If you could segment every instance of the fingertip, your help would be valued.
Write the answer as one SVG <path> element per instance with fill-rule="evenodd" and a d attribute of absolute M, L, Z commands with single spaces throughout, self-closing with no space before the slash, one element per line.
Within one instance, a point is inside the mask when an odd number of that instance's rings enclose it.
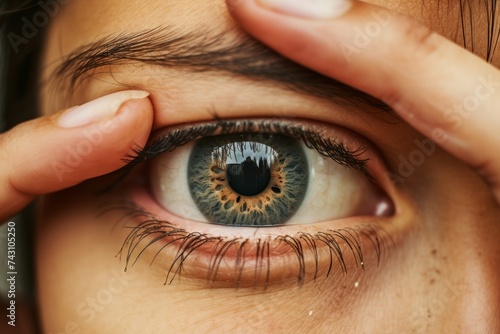
<path fill-rule="evenodd" d="M 66 128 L 81 127 L 101 120 L 105 118 L 112 117 L 117 114 L 122 107 L 129 101 L 143 99 L 149 96 L 149 92 L 138 90 L 128 90 L 117 92 L 103 96 L 79 106 L 67 110 L 54 116 L 59 127 Z"/>
<path fill-rule="evenodd" d="M 51 152 L 50 170 L 45 173 L 52 175 L 46 179 L 57 179 L 56 187 L 61 189 L 78 183 L 90 178 L 101 176 L 118 170 L 125 165 L 125 158 L 139 148 L 143 147 L 147 142 L 152 127 L 153 117 L 153 106 L 148 97 L 143 97 L 124 101 L 119 107 L 115 113 L 96 122 L 91 123 L 84 126 L 61 129 L 51 140 L 53 146 L 47 149 Z"/>
<path fill-rule="evenodd" d="M 307 1 L 299 0 L 255 0 L 259 5 L 271 10 L 294 17 L 299 17 L 304 19 L 319 20 L 327 20 L 339 17 L 346 13 L 352 6 L 352 0 L 311 0 Z"/>
<path fill-rule="evenodd" d="M 129 91 L 111 94 L 111 101 L 108 96 L 92 101 L 80 110 L 70 109 L 52 116 L 42 117 L 21 124 L 0 136 L 0 156 L 3 162 L 3 172 L 0 176 L 0 205 L 4 205 L 0 212 L 0 217 L 6 217 L 19 210 L 35 196 L 57 191 L 73 186 L 89 179 L 114 172 L 125 165 L 124 158 L 138 148 L 144 146 L 148 139 L 153 121 L 153 106 L 148 97 L 149 93 Z M 60 117 L 66 113 L 67 117 L 62 123 Z"/>
<path fill-rule="evenodd" d="M 154 114 L 154 109 L 150 99 L 146 96 L 145 98 L 130 100 L 123 104 L 120 108 L 119 113 L 119 117 L 123 117 L 125 122 L 131 127 L 122 131 L 126 137 L 132 139 L 134 147 L 142 147 L 146 144 L 153 126 Z"/>
<path fill-rule="evenodd" d="M 271 48 L 285 56 L 293 60 L 306 50 L 311 49 L 306 47 L 310 42 L 304 38 L 313 30 L 311 24 L 314 26 L 314 22 L 300 17 L 289 15 L 261 4 L 256 0 L 226 0 L 228 8 L 231 14 L 241 28 Z"/>
<path fill-rule="evenodd" d="M 226 0 L 227 7 L 229 11 L 232 15 L 242 26 L 246 27 L 246 24 L 254 20 L 258 20 L 264 22 L 274 14 L 277 14 L 270 11 L 265 10 L 262 6 L 258 5 L 256 1 L 232 0 Z M 254 28 L 258 28 L 257 26 Z"/>

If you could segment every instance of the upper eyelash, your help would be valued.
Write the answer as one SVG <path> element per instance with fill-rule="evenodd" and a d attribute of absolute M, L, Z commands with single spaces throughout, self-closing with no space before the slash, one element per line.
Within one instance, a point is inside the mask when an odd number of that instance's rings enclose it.
<path fill-rule="evenodd" d="M 234 269 L 238 275 L 238 279 L 234 283 L 237 288 L 240 284 L 240 279 L 245 263 L 244 249 L 245 245 L 250 244 L 250 240 L 238 238 L 228 239 L 197 232 L 190 232 L 176 227 L 168 221 L 161 221 L 137 204 L 129 201 L 121 200 L 104 204 L 97 216 L 102 216 L 110 212 L 119 210 L 124 214 L 115 222 L 131 229 L 117 255 L 121 258 L 125 256 L 125 271 L 136 263 L 140 257 L 150 246 L 163 239 L 174 237 L 173 241 L 169 242 L 158 250 L 150 264 L 154 262 L 159 253 L 176 241 L 180 242 L 175 258 L 169 266 L 164 284 L 171 284 L 175 278 L 181 276 L 184 262 L 194 250 L 206 244 L 213 244 L 214 250 L 206 279 L 209 284 L 213 284 L 217 279 L 217 273 L 220 264 L 227 251 L 232 247 L 238 247 L 238 251 Z M 313 234 L 301 232 L 294 236 L 288 235 L 282 235 L 274 237 L 259 238 L 252 244 L 257 245 L 255 253 L 256 260 L 255 279 L 265 270 L 264 288 L 268 286 L 271 267 L 270 254 L 270 244 L 280 242 L 286 244 L 294 251 L 298 262 L 297 285 L 303 284 L 306 275 L 305 252 L 312 253 L 315 261 L 314 280 L 318 277 L 319 265 L 318 244 L 325 244 L 328 248 L 330 258 L 326 278 L 332 273 L 334 261 L 338 262 L 342 273 L 347 274 L 346 255 L 342 250 L 342 245 L 346 245 L 355 261 L 357 267 L 365 268 L 364 256 L 361 245 L 365 239 L 370 243 L 376 253 L 377 267 L 384 250 L 393 244 L 393 240 L 383 227 L 366 224 L 361 226 L 318 232 Z M 155 236 L 141 250 L 137 249 L 141 241 L 151 236 Z M 134 219 L 142 219 L 139 224 L 128 227 L 126 223 Z"/>
<path fill-rule="evenodd" d="M 218 120 L 213 123 L 195 125 L 180 129 L 176 129 L 160 137 L 144 148 L 135 150 L 133 154 L 128 155 L 124 160 L 129 168 L 138 164 L 149 161 L 163 153 L 172 151 L 178 147 L 200 138 L 214 135 L 215 133 L 220 134 L 246 133 L 251 132 L 279 134 L 287 136 L 291 138 L 303 141 L 306 146 L 311 149 L 315 149 L 321 156 L 331 159 L 340 165 L 362 171 L 368 176 L 370 176 L 365 167 L 369 160 L 358 158 L 365 152 L 365 148 L 361 147 L 353 151 L 348 150 L 343 143 L 338 142 L 330 138 L 326 138 L 315 132 L 303 129 L 303 127 L 272 120 L 257 121 L 247 120 Z"/>

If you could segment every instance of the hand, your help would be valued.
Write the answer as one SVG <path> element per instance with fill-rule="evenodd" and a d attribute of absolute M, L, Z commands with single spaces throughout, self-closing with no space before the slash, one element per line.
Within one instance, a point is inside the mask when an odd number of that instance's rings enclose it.
<path fill-rule="evenodd" d="M 118 169 L 125 164 L 123 160 L 127 153 L 131 153 L 134 148 L 141 147 L 146 143 L 151 127 L 153 116 L 153 109 L 145 91 L 126 91 L 108 95 L 78 107 L 49 116 L 41 117 L 19 125 L 7 132 L 0 135 L 0 158 L 2 168 L 0 174 L 0 223 L 23 208 L 36 196 L 64 189 L 88 179 L 106 174 Z"/>
<path fill-rule="evenodd" d="M 302 0 L 227 0 L 232 13 L 245 30 L 278 52 L 302 65 L 361 90 L 385 102 L 406 121 L 445 149 L 472 166 L 489 184 L 498 202 L 500 203 L 500 134 L 499 130 L 500 122 L 500 71 L 481 59 L 410 18 L 364 2 L 344 0 L 319 0 L 310 2 Z"/>

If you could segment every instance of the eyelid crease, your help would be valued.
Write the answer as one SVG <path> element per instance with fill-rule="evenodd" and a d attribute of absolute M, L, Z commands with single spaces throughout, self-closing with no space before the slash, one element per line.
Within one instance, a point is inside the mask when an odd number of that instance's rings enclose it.
<path fill-rule="evenodd" d="M 152 160 L 163 153 L 171 151 L 194 140 L 209 136 L 240 133 L 258 133 L 263 135 L 270 134 L 277 134 L 287 136 L 293 139 L 301 140 L 309 149 L 314 149 L 322 156 L 330 159 L 343 166 L 359 170 L 371 178 L 365 167 L 369 160 L 358 158 L 366 152 L 366 147 L 360 146 L 352 150 L 348 149 L 343 142 L 336 139 L 328 138 L 320 133 L 317 128 L 325 129 L 325 125 L 310 121 L 302 120 L 293 120 L 251 119 L 237 120 L 217 120 L 213 122 L 207 122 L 171 127 L 161 130 L 145 148 L 136 150 L 133 154 L 127 156 L 124 160 L 129 167 Z"/>

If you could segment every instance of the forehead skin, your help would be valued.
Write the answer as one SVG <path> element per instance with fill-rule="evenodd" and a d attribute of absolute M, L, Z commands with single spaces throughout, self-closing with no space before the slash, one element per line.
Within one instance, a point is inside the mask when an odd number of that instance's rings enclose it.
<path fill-rule="evenodd" d="M 207 27 L 215 31 L 222 31 L 236 25 L 229 15 L 225 1 L 221 0 L 203 1 L 194 0 L 174 1 L 156 1 L 152 0 L 140 1 L 130 0 L 125 7 L 122 1 L 115 0 L 97 1 L 99 0 L 83 1 L 73 0 L 61 6 L 62 14 L 57 17 L 60 35 L 55 43 L 61 43 L 63 48 L 57 51 L 66 54 L 82 44 L 91 41 L 96 38 L 119 32 L 147 29 L 162 25 L 179 27 L 187 31 L 196 30 L 201 27 Z M 449 0 L 418 1 L 394 1 L 373 0 L 369 2 L 413 17 L 453 40 L 458 40 L 457 30 L 460 26 L 458 1 Z"/>
<path fill-rule="evenodd" d="M 55 43 L 61 43 L 63 47 L 58 51 L 65 54 L 81 44 L 106 35 L 119 32 L 146 29 L 162 25 L 181 27 L 186 30 L 195 30 L 200 27 L 208 27 L 213 30 L 225 30 L 236 25 L 228 13 L 225 1 L 221 0 L 202 1 L 198 0 L 164 1 L 148 0 L 144 1 L 130 0 L 124 5 L 122 1 L 116 0 L 97 1 L 99 0 L 81 1 L 73 0 L 61 6 L 62 15 L 58 15 L 57 19 L 61 34 Z M 415 18 L 439 33 L 458 43 L 463 45 L 462 30 L 459 0 L 414 0 L 410 1 L 392 0 L 368 0 L 367 2 L 398 12 L 403 13 Z M 475 25 L 485 33 L 476 33 L 475 50 L 482 53 L 486 40 L 486 29 L 479 26 L 486 23 L 486 14 L 483 1 L 471 1 L 472 11 Z M 467 33 L 470 29 L 470 23 L 467 17 L 465 24 Z"/>

